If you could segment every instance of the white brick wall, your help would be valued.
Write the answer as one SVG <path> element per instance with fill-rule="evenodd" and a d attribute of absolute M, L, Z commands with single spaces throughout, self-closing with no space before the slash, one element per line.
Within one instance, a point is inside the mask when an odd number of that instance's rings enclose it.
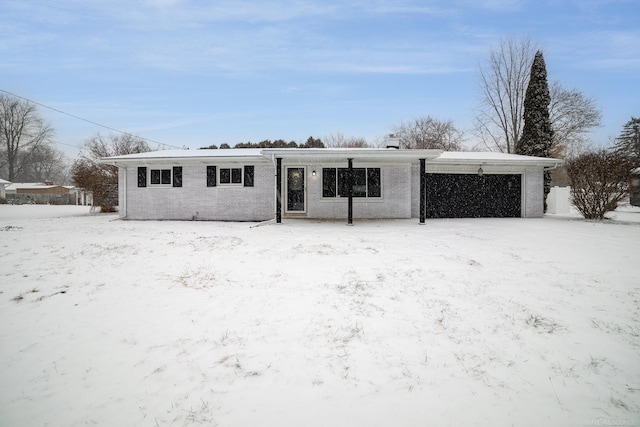
<path fill-rule="evenodd" d="M 274 218 L 275 214 L 273 166 L 269 165 L 255 165 L 254 187 L 232 186 L 218 184 L 216 187 L 206 187 L 206 165 L 183 166 L 183 187 L 149 187 L 137 188 L 137 167 L 127 168 L 127 187 L 126 218 L 133 219 L 203 220 L 260 221 Z"/>
<path fill-rule="evenodd" d="M 542 169 L 529 169 L 524 172 L 524 217 L 533 218 L 542 217 L 544 214 L 544 204 L 543 173 Z"/>
<path fill-rule="evenodd" d="M 183 165 L 183 187 L 137 187 L 137 167 L 119 168 L 119 188 L 124 188 L 126 175 L 126 202 L 122 190 L 119 195 L 120 214 L 128 219 L 175 220 L 263 221 L 275 218 L 275 181 L 273 164 L 253 164 L 255 168 L 254 187 L 219 185 L 215 187 L 206 187 L 206 165 Z M 388 166 L 358 164 L 353 167 L 381 167 L 382 179 L 382 199 L 354 198 L 354 218 L 417 218 L 419 214 L 419 166 L 410 164 Z M 306 167 L 307 203 L 306 218 L 338 219 L 347 218 L 347 198 L 322 198 L 322 164 Z M 542 169 L 535 168 L 523 171 L 523 217 L 543 217 L 543 206 Z M 283 181 L 283 214 L 285 218 L 286 186 Z M 316 176 L 312 177 L 312 170 L 316 170 Z M 283 180 L 286 174 L 283 166 Z"/>
<path fill-rule="evenodd" d="M 353 217 L 363 219 L 388 218 L 411 218 L 411 192 L 406 190 L 411 186 L 411 165 L 384 166 L 369 164 L 356 164 L 353 168 L 372 167 L 377 167 L 381 168 L 382 192 L 382 198 L 353 198 Z M 325 219 L 346 219 L 348 215 L 348 199 L 339 197 L 333 198 L 322 198 L 322 165 L 314 168 L 307 168 L 307 217 Z M 317 173 L 315 177 L 310 174 L 315 169 Z M 336 167 L 329 165 L 325 167 Z M 341 165 L 337 167 L 345 167 Z"/>

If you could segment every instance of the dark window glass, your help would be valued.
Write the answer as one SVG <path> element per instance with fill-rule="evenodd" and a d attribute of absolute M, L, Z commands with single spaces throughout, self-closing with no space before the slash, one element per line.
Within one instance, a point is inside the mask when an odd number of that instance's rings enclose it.
<path fill-rule="evenodd" d="M 244 186 L 247 187 L 253 187 L 254 185 L 254 166 L 245 166 L 244 169 Z"/>
<path fill-rule="evenodd" d="M 156 169 L 150 171 L 150 183 L 153 184 L 160 184 L 160 170 Z"/>
<path fill-rule="evenodd" d="M 182 187 L 182 167 L 173 167 L 173 187 Z"/>
<path fill-rule="evenodd" d="M 216 166 L 207 166 L 207 187 L 215 187 L 216 185 Z"/>
<path fill-rule="evenodd" d="M 353 192 L 353 197 L 381 197 L 381 187 L 380 168 L 352 168 L 353 178 L 353 184 L 352 188 Z M 349 168 L 323 168 L 323 197 L 335 197 L 337 195 L 341 197 L 349 197 L 348 179 Z"/>
<path fill-rule="evenodd" d="M 225 168 L 221 168 L 220 171 L 220 183 L 223 184 L 227 184 L 231 183 L 231 169 Z"/>
<path fill-rule="evenodd" d="M 348 180 L 348 168 L 339 168 L 337 172 L 337 176 L 338 194 L 341 197 L 349 197 L 348 184 L 347 186 Z"/>
<path fill-rule="evenodd" d="M 164 184 L 171 184 L 171 170 L 167 169 L 163 169 L 165 170 L 161 170 L 161 183 Z"/>
<path fill-rule="evenodd" d="M 381 197 L 381 185 L 380 168 L 367 168 L 367 197 Z"/>
<path fill-rule="evenodd" d="M 336 197 L 336 168 L 323 168 L 323 197 Z"/>
<path fill-rule="evenodd" d="M 353 168 L 353 197 L 366 197 L 367 193 L 366 173 L 366 169 L 362 168 Z"/>
<path fill-rule="evenodd" d="M 138 173 L 137 177 L 138 187 L 146 187 L 147 185 L 147 168 L 145 167 L 138 167 Z"/>
<path fill-rule="evenodd" d="M 231 182 L 234 184 L 240 184 L 242 181 L 242 169 L 240 168 L 235 168 L 231 169 Z"/>

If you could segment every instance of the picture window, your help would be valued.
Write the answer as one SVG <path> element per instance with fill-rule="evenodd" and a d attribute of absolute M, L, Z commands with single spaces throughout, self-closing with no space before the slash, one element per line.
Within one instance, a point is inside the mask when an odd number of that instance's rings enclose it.
<path fill-rule="evenodd" d="M 360 198 L 381 198 L 381 172 L 380 168 L 353 168 L 353 186 L 352 184 L 353 197 Z M 327 198 L 336 197 L 348 197 L 349 193 L 348 182 L 348 178 L 349 168 L 323 168 L 323 197 Z"/>

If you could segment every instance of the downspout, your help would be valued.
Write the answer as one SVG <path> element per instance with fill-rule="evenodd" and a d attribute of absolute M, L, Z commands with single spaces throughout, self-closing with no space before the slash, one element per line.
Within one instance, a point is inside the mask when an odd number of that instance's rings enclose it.
<path fill-rule="evenodd" d="M 276 165 L 275 154 L 271 153 L 271 159 L 274 169 L 274 180 L 277 180 L 277 169 Z M 277 191 L 276 189 L 277 185 L 274 181 L 274 205 L 278 204 L 277 203 Z M 272 219 L 275 221 L 277 215 Z"/>
<path fill-rule="evenodd" d="M 353 159 L 349 157 L 348 162 L 348 170 L 347 183 L 348 205 L 348 221 L 347 225 L 353 225 Z"/>
<path fill-rule="evenodd" d="M 127 177 L 128 171 L 126 167 L 125 167 L 120 170 L 124 170 L 123 187 L 124 187 L 123 194 L 123 215 L 120 216 L 121 219 L 126 219 L 127 213 L 127 188 L 128 190 L 127 181 Z"/>
<path fill-rule="evenodd" d="M 281 174 L 282 164 L 282 158 L 276 158 L 276 214 L 276 223 L 280 224 L 282 221 L 281 211 L 282 209 L 282 178 Z"/>
<path fill-rule="evenodd" d="M 550 171 L 555 169 L 559 166 L 557 162 L 556 164 L 555 164 L 551 167 L 546 167 L 548 168 L 543 167 L 543 171 Z"/>
<path fill-rule="evenodd" d="M 419 207 L 420 211 L 419 216 L 419 224 L 423 225 L 425 224 L 426 210 L 426 162 L 424 158 L 419 159 L 420 165 L 420 200 Z"/>

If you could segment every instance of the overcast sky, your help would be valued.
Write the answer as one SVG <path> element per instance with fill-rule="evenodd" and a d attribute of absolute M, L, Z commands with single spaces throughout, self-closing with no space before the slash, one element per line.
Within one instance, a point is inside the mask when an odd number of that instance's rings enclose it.
<path fill-rule="evenodd" d="M 603 114 L 603 126 L 592 134 L 594 141 L 606 144 L 632 116 L 640 117 L 640 0 L 454 0 L 450 1 L 406 0 L 227 0 L 198 1 L 188 0 L 3 0 L 0 15 L 0 88 L 76 116 L 174 146 L 197 148 L 205 145 L 279 139 L 304 141 L 311 135 L 322 138 L 335 133 L 364 138 L 372 142 L 391 132 L 394 125 L 423 115 L 454 122 L 459 129 L 470 130 L 478 100 L 478 68 L 503 37 L 529 37 L 544 53 L 550 83 L 556 81 L 596 99 Z M 74 158 L 82 142 L 95 133 L 110 131 L 41 107 L 42 115 L 55 127 L 58 146 Z M 469 146 L 475 141 L 469 133 Z"/>

